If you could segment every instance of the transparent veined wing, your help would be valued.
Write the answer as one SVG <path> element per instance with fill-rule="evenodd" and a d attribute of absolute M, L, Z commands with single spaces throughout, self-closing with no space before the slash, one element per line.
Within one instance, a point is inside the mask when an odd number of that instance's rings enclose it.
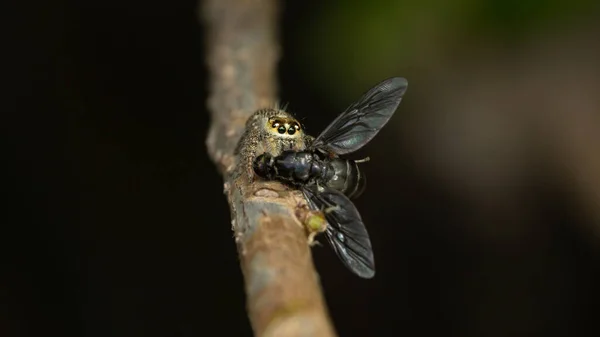
<path fill-rule="evenodd" d="M 372 88 L 367 92 L 356 102 L 351 105 L 332 122 L 311 144 L 311 149 L 322 148 L 327 149 L 337 154 L 342 155 L 356 151 L 368 143 L 381 129 L 389 120 L 399 105 L 407 87 L 407 79 L 400 77 L 395 77 L 383 81 Z"/>
<path fill-rule="evenodd" d="M 375 273 L 374 257 L 369 236 L 364 224 L 358 211 L 354 205 L 345 195 L 338 191 L 330 188 L 313 185 L 307 185 L 302 188 L 305 197 L 311 209 L 323 211 L 328 224 L 325 233 L 326 237 L 336 254 L 347 268 L 357 275 L 363 278 L 372 278 Z"/>
<path fill-rule="evenodd" d="M 389 120 L 399 105 L 407 87 L 407 80 L 400 77 L 395 77 L 383 81 L 375 86 L 366 93 L 356 102 L 351 105 L 332 122 L 311 144 L 311 148 L 325 148 L 337 154 L 346 154 L 356 151 L 368 143 L 381 129 Z"/>

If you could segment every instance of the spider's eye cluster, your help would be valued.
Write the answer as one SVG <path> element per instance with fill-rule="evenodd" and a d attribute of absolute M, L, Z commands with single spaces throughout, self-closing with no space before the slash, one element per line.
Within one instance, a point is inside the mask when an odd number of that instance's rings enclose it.
<path fill-rule="evenodd" d="M 300 130 L 300 125 L 296 122 L 288 123 L 277 120 L 276 120 L 272 122 L 271 127 L 276 130 L 280 134 L 285 134 L 286 132 L 290 135 L 294 135 L 296 132 Z"/>

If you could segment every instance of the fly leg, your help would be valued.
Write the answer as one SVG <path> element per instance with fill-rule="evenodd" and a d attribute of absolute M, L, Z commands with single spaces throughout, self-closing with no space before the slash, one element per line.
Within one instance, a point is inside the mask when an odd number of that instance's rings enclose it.
<path fill-rule="evenodd" d="M 308 243 L 311 247 L 315 245 L 320 244 L 319 242 L 315 240 L 316 235 L 320 233 L 324 232 L 328 225 L 327 221 L 322 211 L 310 211 L 310 213 L 305 219 L 305 224 L 307 227 L 309 233 L 308 238 Z"/>
<path fill-rule="evenodd" d="M 308 245 L 311 247 L 317 246 L 321 246 L 321 244 L 319 241 L 315 240 L 316 235 L 320 233 L 318 232 L 310 232 L 308 236 Z"/>
<path fill-rule="evenodd" d="M 325 231 L 326 227 L 326 226 L 330 225 L 326 222 L 326 219 L 322 219 L 325 220 L 325 226 L 318 232 L 313 232 L 309 234 L 309 245 L 314 246 L 312 245 L 319 244 L 321 244 L 317 241 L 313 241 L 315 235 L 323 231 Z M 321 207 L 320 212 L 325 215 L 338 210 L 340 209 L 339 205 L 334 205 L 326 207 Z"/>
<path fill-rule="evenodd" d="M 357 160 L 355 160 L 355 163 L 364 163 L 370 161 L 370 157 L 367 156 L 367 157 Z"/>
<path fill-rule="evenodd" d="M 340 210 L 340 207 L 337 205 L 333 206 L 330 206 L 322 210 L 323 213 L 327 214 L 337 210 Z"/>
<path fill-rule="evenodd" d="M 316 235 L 324 231 L 327 225 L 327 222 L 323 213 L 310 202 L 307 195 L 303 192 L 307 205 L 299 201 L 296 207 L 296 215 L 308 233 L 307 242 L 310 247 L 311 247 L 320 243 L 315 240 Z"/>

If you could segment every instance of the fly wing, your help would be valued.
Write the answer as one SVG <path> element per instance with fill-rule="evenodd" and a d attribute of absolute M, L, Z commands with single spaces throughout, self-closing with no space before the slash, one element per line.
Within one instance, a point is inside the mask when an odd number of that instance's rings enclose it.
<path fill-rule="evenodd" d="M 407 87 L 407 79 L 400 77 L 396 77 L 385 80 L 378 84 L 367 92 L 356 102 L 349 107 L 334 120 L 311 144 L 311 149 L 324 148 L 340 155 L 355 152 L 369 142 L 389 120 L 399 105 Z"/>
<path fill-rule="evenodd" d="M 374 257 L 369 236 L 364 224 L 359 213 L 353 203 L 339 191 L 325 187 L 319 187 L 316 185 L 307 185 L 302 189 L 310 207 L 315 210 L 323 211 L 328 224 L 325 234 L 329 242 L 337 255 L 347 268 L 360 277 L 365 278 L 372 278 L 375 273 Z"/>

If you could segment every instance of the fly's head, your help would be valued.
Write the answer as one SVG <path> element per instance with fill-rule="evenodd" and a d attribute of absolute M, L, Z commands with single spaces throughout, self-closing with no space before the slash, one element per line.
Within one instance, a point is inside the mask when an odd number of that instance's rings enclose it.
<path fill-rule="evenodd" d="M 275 172 L 273 164 L 274 160 L 273 156 L 267 153 L 265 153 L 258 156 L 253 162 L 253 168 L 255 173 L 259 176 L 267 180 L 271 180 L 276 172 Z"/>

